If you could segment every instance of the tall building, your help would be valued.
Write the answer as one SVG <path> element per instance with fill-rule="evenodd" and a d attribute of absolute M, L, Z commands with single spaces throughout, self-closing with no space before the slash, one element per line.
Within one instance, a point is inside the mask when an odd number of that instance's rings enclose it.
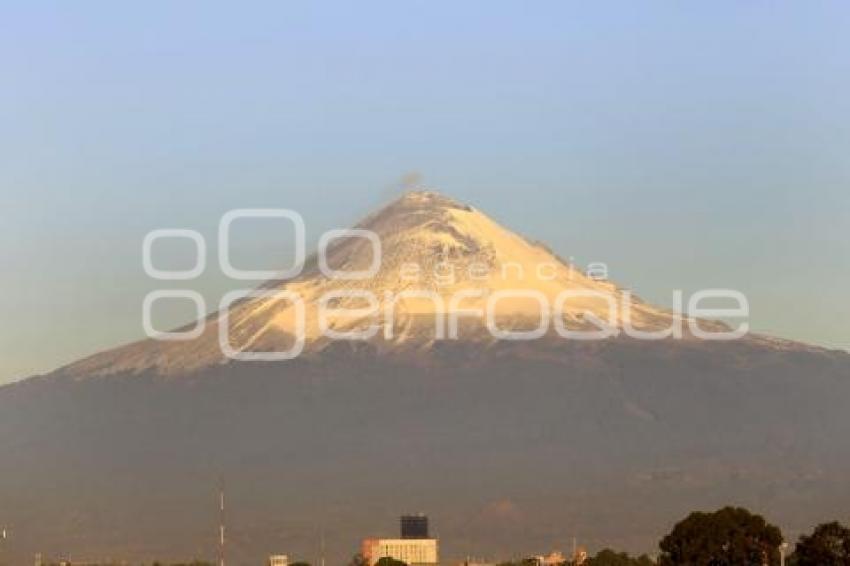
<path fill-rule="evenodd" d="M 438 541 L 434 539 L 400 539 L 364 539 L 361 551 L 369 566 L 373 566 L 382 558 L 388 557 L 405 563 L 412 566 L 419 565 L 433 565 L 438 563 Z"/>
<path fill-rule="evenodd" d="M 271 555 L 268 560 L 268 566 L 288 566 L 288 555 Z"/>
<path fill-rule="evenodd" d="M 401 561 L 412 566 L 438 564 L 438 540 L 434 538 L 429 538 L 428 519 L 424 514 L 402 516 L 400 521 L 401 531 L 401 538 L 387 539 L 372 538 L 363 540 L 361 552 L 369 566 L 373 566 L 382 558 L 386 557 Z"/>
<path fill-rule="evenodd" d="M 422 513 L 415 515 L 403 515 L 400 520 L 401 528 L 401 539 L 425 539 L 429 538 L 428 531 L 428 517 Z"/>

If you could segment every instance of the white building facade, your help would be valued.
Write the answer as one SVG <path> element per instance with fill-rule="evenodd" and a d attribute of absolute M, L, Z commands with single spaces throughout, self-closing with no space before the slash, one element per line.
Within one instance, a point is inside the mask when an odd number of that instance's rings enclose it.
<path fill-rule="evenodd" d="M 373 566 L 382 558 L 387 557 L 404 562 L 409 565 L 431 565 L 438 564 L 438 539 L 430 538 L 426 539 L 364 539 L 361 551 L 369 566 Z"/>

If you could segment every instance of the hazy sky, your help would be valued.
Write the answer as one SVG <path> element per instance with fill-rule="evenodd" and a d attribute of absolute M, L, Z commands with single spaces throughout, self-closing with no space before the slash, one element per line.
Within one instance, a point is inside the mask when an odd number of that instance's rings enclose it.
<path fill-rule="evenodd" d="M 734 287 L 749 295 L 754 329 L 824 345 L 850 348 L 850 303 L 844 295 L 850 279 L 850 6 L 847 2 L 430 2 L 250 3 L 172 2 L 6 3 L 0 11 L 0 381 L 42 372 L 94 352 L 141 336 L 141 301 L 152 284 L 141 270 L 141 238 L 154 227 L 187 227 L 201 230 L 213 244 L 217 219 L 230 207 L 283 206 L 301 211 L 311 233 L 348 225 L 388 197 L 396 180 L 408 171 L 421 171 L 430 185 L 476 206 L 520 233 L 542 240 L 579 263 L 606 261 L 613 279 L 654 302 L 668 305 L 673 288 Z M 215 302 L 228 286 L 213 260 L 203 280 L 191 284 Z M 282 243 L 255 237 L 241 248 L 245 256 L 275 261 Z"/>

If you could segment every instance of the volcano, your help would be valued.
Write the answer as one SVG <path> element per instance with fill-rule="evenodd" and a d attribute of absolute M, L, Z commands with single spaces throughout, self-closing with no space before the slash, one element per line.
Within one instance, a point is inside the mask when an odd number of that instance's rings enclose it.
<path fill-rule="evenodd" d="M 850 503 L 850 411 L 850 355 L 755 334 L 728 341 L 716 339 L 733 330 L 726 324 L 650 305 L 612 282 L 584 273 L 549 250 L 506 229 L 476 209 L 433 192 L 408 193 L 354 226 L 377 237 L 337 237 L 294 278 L 272 280 L 200 321 L 196 338 L 177 341 L 149 339 L 103 352 L 50 373 L 0 388 L 0 522 L 11 526 L 7 551 L 19 563 L 37 553 L 98 559 L 208 558 L 216 555 L 219 483 L 223 477 L 228 496 L 228 555 L 233 563 L 255 562 L 275 552 L 317 561 L 323 545 L 330 560 L 341 562 L 358 550 L 360 538 L 391 533 L 398 514 L 426 510 L 440 537 L 443 561 L 470 555 L 502 558 L 564 546 L 573 535 L 589 547 L 611 546 L 649 552 L 671 523 L 691 510 L 735 503 L 755 508 L 793 535 L 819 521 L 843 516 Z M 298 355 L 280 362 L 250 355 L 296 351 Z M 330 270 L 343 274 L 370 272 L 367 277 L 328 276 Z"/>

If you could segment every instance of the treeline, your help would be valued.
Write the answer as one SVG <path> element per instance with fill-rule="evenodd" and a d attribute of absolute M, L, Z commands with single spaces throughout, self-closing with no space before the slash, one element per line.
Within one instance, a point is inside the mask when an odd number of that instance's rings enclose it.
<path fill-rule="evenodd" d="M 817 526 L 812 533 L 800 536 L 792 552 L 788 554 L 790 548 L 778 527 L 769 523 L 761 516 L 739 507 L 726 507 L 712 513 L 694 512 L 674 526 L 671 532 L 658 543 L 661 551 L 658 562 L 660 566 L 739 566 L 778 566 L 783 562 L 789 566 L 850 566 L 850 529 L 837 522 L 825 523 Z"/>
<path fill-rule="evenodd" d="M 783 562 L 787 566 L 850 566 L 850 528 L 836 521 L 820 524 L 811 533 L 800 536 L 791 552 L 779 528 L 758 515 L 740 507 L 725 507 L 713 512 L 694 512 L 674 525 L 673 529 L 658 542 L 660 552 L 655 560 L 647 555 L 635 556 L 609 549 L 602 550 L 582 560 L 568 560 L 558 566 L 780 566 Z M 503 563 L 497 566 L 540 566 L 535 558 Z M 376 566 L 407 566 L 404 562 L 383 557 Z M 172 563 L 167 566 L 213 566 L 210 562 L 196 561 L 185 563 Z M 358 554 L 349 562 L 348 566 L 367 566 L 363 556 Z M 60 562 L 49 566 L 74 566 L 68 562 Z M 294 562 L 289 566 L 311 566 L 305 562 Z M 166 563 L 154 562 L 151 566 L 166 566 Z M 102 566 L 117 566 L 117 564 L 105 564 Z"/>
<path fill-rule="evenodd" d="M 779 528 L 769 523 L 761 516 L 739 507 L 725 507 L 714 512 L 694 512 L 674 525 L 673 529 L 659 542 L 659 553 L 656 560 L 647 555 L 635 556 L 609 549 L 600 550 L 596 555 L 582 559 L 565 561 L 561 566 L 719 566 L 780 566 L 783 562 L 787 566 L 850 566 L 850 529 L 838 522 L 823 523 L 815 528 L 812 533 L 800 536 L 793 548 L 787 544 Z M 515 562 L 505 562 L 498 566 L 540 566 L 536 559 L 531 558 Z"/>

